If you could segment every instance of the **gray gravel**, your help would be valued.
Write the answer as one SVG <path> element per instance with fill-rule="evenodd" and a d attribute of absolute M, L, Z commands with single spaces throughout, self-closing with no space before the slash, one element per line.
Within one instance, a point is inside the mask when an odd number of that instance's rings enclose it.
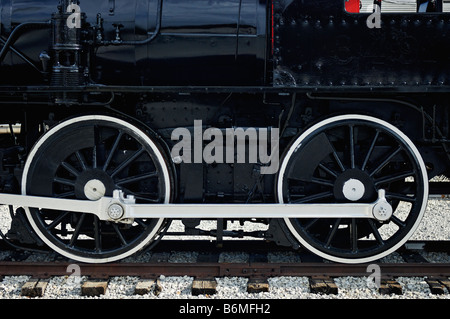
<path fill-rule="evenodd" d="M 432 294 L 424 277 L 400 277 L 396 280 L 402 285 L 403 295 L 381 295 L 371 281 L 366 277 L 344 277 L 334 278 L 339 290 L 337 295 L 314 294 L 309 291 L 309 279 L 305 277 L 278 277 L 269 279 L 270 292 L 256 293 L 246 293 L 247 278 L 237 277 L 230 277 L 216 278 L 217 283 L 217 293 L 213 295 L 192 296 L 191 291 L 193 278 L 188 276 L 180 277 L 167 277 L 161 276 L 158 283 L 161 289 L 159 294 L 150 293 L 142 296 L 134 295 L 134 288 L 138 281 L 139 277 L 116 277 L 110 278 L 106 294 L 99 297 L 87 297 L 81 296 L 81 286 L 69 281 L 67 276 L 62 277 L 53 277 L 49 282 L 45 294 L 41 299 L 450 299 L 450 295 L 448 291 L 443 295 Z M 0 299 L 29 299 L 20 295 L 21 287 L 30 278 L 26 276 L 4 277 L 0 285 Z M 81 277 L 81 284 L 85 281 L 87 277 Z"/>
<path fill-rule="evenodd" d="M 447 290 L 444 295 L 433 295 L 423 277 L 403 278 L 397 278 L 403 289 L 403 295 L 383 295 L 379 294 L 373 282 L 366 277 L 344 277 L 334 278 L 339 290 L 339 295 L 330 295 L 314 294 L 309 291 L 309 279 L 305 277 L 277 277 L 269 279 L 269 292 L 255 294 L 246 292 L 247 278 L 233 277 L 216 278 L 217 284 L 217 293 L 210 296 L 203 295 L 196 297 L 191 295 L 192 277 L 169 277 L 161 276 L 158 281 L 161 291 L 157 294 L 151 293 L 143 296 L 133 295 L 134 287 L 140 278 L 134 277 L 118 277 L 110 278 L 106 294 L 97 298 L 102 299 L 174 299 L 178 298 L 187 299 L 282 299 L 403 299 L 450 299 L 450 294 Z M 417 240 L 450 240 L 450 201 L 443 201 L 431 200 L 427 213 L 422 224 L 412 239 Z M 77 283 L 69 272 L 68 276 L 54 277 L 50 279 L 43 299 L 76 299 L 89 298 L 80 296 L 81 284 L 88 279 L 82 275 Z M 0 283 L 0 299 L 28 298 L 20 296 L 21 287 L 30 278 L 27 276 L 6 276 Z M 294 252 L 276 252 L 269 254 L 269 262 L 299 262 L 299 256 Z M 165 256 L 161 255 L 161 258 L 169 258 L 169 262 L 195 262 L 198 253 L 183 253 L 172 254 Z M 220 262 L 244 262 L 248 260 L 248 255 L 244 253 L 223 252 L 220 256 Z M 450 262 L 449 254 L 422 252 L 423 257 L 432 262 Z M 7 211 L 0 208 L 0 229 L 5 232 L 10 219 Z M 402 259 L 399 254 L 394 253 L 382 259 L 382 262 L 394 262 Z M 180 223 L 175 223 L 171 228 L 175 231 L 182 231 L 184 226 Z M 202 227 L 215 228 L 214 222 L 202 222 Z M 251 223 L 246 223 L 243 228 L 249 231 L 256 230 Z M 140 255 L 141 260 L 148 260 L 152 253 Z M 242 227 L 235 223 L 231 227 L 238 229 Z M 140 261 L 129 257 L 126 261 Z M 262 229 L 259 224 L 257 230 Z"/>

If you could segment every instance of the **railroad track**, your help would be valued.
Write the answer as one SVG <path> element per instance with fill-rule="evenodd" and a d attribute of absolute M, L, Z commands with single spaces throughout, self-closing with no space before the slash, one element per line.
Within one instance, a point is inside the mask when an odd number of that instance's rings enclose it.
<path fill-rule="evenodd" d="M 450 245 L 446 242 L 410 242 L 397 253 L 403 259 L 396 262 L 370 264 L 346 265 L 326 262 L 319 258 L 306 252 L 293 253 L 288 250 L 259 241 L 234 241 L 226 242 L 223 248 L 217 249 L 214 243 L 206 241 L 195 241 L 196 252 L 191 252 L 189 248 L 194 246 L 192 241 L 163 241 L 140 262 L 139 259 L 107 264 L 80 264 L 55 255 L 51 253 L 41 261 L 26 261 L 35 258 L 35 254 L 25 251 L 12 252 L 0 262 L 0 276 L 29 276 L 29 280 L 22 285 L 21 296 L 39 297 L 44 295 L 47 284 L 52 277 L 59 276 L 73 277 L 78 275 L 86 278 L 81 284 L 81 295 L 92 296 L 99 296 L 106 293 L 110 278 L 124 276 L 138 277 L 133 294 L 141 295 L 150 294 L 158 295 L 164 288 L 159 279 L 174 276 L 192 276 L 191 292 L 193 296 L 204 295 L 215 295 L 217 287 L 217 278 L 230 277 L 247 277 L 247 293 L 267 292 L 270 288 L 270 277 L 307 277 L 309 282 L 309 292 L 320 294 L 339 294 L 339 288 L 334 278 L 348 276 L 373 278 L 380 294 L 402 294 L 402 287 L 395 279 L 399 277 L 425 277 L 432 294 L 450 294 L 450 262 L 430 262 L 423 257 L 421 252 L 438 252 L 449 255 Z M 270 254 L 288 254 L 298 259 L 278 262 Z M 241 255 L 240 259 L 231 262 L 220 258 L 224 252 Z M 190 262 L 180 262 L 175 257 L 189 254 Z"/>

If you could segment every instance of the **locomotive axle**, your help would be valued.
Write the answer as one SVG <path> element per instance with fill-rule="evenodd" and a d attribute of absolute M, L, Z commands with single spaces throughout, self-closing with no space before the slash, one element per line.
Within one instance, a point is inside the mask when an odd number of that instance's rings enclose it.
<path fill-rule="evenodd" d="M 238 219 L 245 218 L 368 218 L 377 220 L 381 222 L 388 220 L 392 215 L 392 206 L 385 200 L 385 190 L 378 191 L 378 199 L 373 203 L 364 203 L 350 204 L 346 203 L 314 204 L 185 204 L 136 204 L 134 196 L 125 196 L 121 190 L 115 190 L 112 197 L 103 197 L 94 201 L 89 201 L 31 196 L 4 194 L 0 195 L 1 202 L 10 205 L 20 206 L 94 214 L 101 220 L 124 223 L 133 223 L 134 218 L 234 218 Z"/>

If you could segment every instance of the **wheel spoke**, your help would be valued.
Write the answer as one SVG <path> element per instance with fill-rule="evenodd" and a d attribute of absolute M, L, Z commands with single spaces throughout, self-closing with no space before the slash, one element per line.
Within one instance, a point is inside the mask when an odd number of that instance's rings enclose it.
<path fill-rule="evenodd" d="M 406 227 L 406 223 L 402 221 L 397 217 L 394 215 L 392 215 L 390 220 L 399 227 L 402 228 Z"/>
<path fill-rule="evenodd" d="M 352 253 L 357 253 L 358 249 L 358 244 L 357 246 L 358 241 L 357 226 L 356 219 L 354 218 L 352 218 L 350 228 L 350 233 L 351 249 Z"/>
<path fill-rule="evenodd" d="M 116 185 L 121 185 L 133 183 L 147 179 L 151 178 L 158 177 L 158 172 L 153 172 L 151 173 L 143 174 L 135 176 L 128 177 L 120 180 L 116 181 Z"/>
<path fill-rule="evenodd" d="M 402 194 L 390 192 L 386 192 L 385 197 L 388 199 L 394 199 L 408 202 L 413 203 L 416 201 L 416 197 L 414 196 L 409 196 L 405 194 Z"/>
<path fill-rule="evenodd" d="M 87 165 L 83 155 L 79 152 L 81 151 L 76 151 L 75 154 L 78 160 L 82 167 L 82 169 L 84 172 L 87 168 Z"/>
<path fill-rule="evenodd" d="M 121 131 L 120 131 L 113 145 L 107 158 L 103 167 L 103 171 L 105 171 L 106 172 L 111 161 L 114 156 L 115 153 L 121 140 L 124 133 Z"/>
<path fill-rule="evenodd" d="M 79 175 L 79 171 L 74 168 L 73 166 L 66 162 L 62 162 L 61 165 L 63 167 L 69 172 L 76 177 L 80 176 Z"/>
<path fill-rule="evenodd" d="M 383 178 L 377 179 L 375 181 L 375 186 L 379 186 L 380 185 L 394 182 L 404 180 L 408 177 L 415 176 L 415 172 L 411 171 L 409 172 L 407 172 L 394 175 Z"/>
<path fill-rule="evenodd" d="M 370 177 L 372 177 L 389 163 L 396 155 L 402 151 L 402 147 L 400 146 L 393 152 L 380 164 L 370 173 Z"/>
<path fill-rule="evenodd" d="M 373 220 L 367 219 L 367 223 L 368 222 L 370 227 L 372 231 L 372 233 L 377 241 L 382 245 L 384 245 L 385 244 L 383 239 L 382 238 L 380 233 Z"/>
<path fill-rule="evenodd" d="M 372 142 L 368 152 L 362 165 L 361 170 L 364 171 L 373 152 L 377 141 L 379 137 L 381 131 L 377 130 L 374 138 Z"/>
<path fill-rule="evenodd" d="M 100 130 L 98 125 L 94 125 L 94 144 L 92 152 L 92 168 L 96 169 L 98 166 L 98 152 L 100 136 Z"/>
<path fill-rule="evenodd" d="M 96 252 L 100 252 L 102 251 L 101 232 L 101 228 L 100 230 L 101 224 L 101 223 L 98 217 L 96 216 L 94 216 L 94 232 L 95 250 Z"/>
<path fill-rule="evenodd" d="M 45 227 L 49 230 L 51 230 L 53 229 L 60 224 L 63 219 L 69 214 L 69 212 L 65 212 L 59 216 L 55 219 L 47 226 Z"/>
<path fill-rule="evenodd" d="M 71 191 L 67 192 L 55 195 L 56 198 L 73 198 L 75 197 L 75 193 L 74 191 Z"/>
<path fill-rule="evenodd" d="M 78 238 L 80 233 L 81 228 L 83 224 L 84 220 L 86 216 L 86 214 L 81 214 L 80 218 L 77 223 L 74 233 L 73 232 L 69 245 L 73 247 Z"/>
<path fill-rule="evenodd" d="M 316 219 L 311 219 L 304 227 L 305 230 L 307 230 L 317 223 L 318 222 L 321 220 L 318 218 L 314 218 Z"/>
<path fill-rule="evenodd" d="M 97 161 L 98 163 L 97 154 L 97 146 L 96 144 L 93 148 L 92 153 L 92 168 L 97 168 Z"/>
<path fill-rule="evenodd" d="M 330 140 L 327 134 L 326 137 L 328 141 L 329 145 L 332 149 L 332 151 L 333 157 L 335 161 L 338 165 L 342 172 L 344 172 L 346 170 L 334 146 Z"/>
<path fill-rule="evenodd" d="M 336 151 L 334 149 L 333 154 L 333 156 L 336 162 L 339 166 L 342 172 L 344 172 L 346 170 Z"/>
<path fill-rule="evenodd" d="M 150 198 L 147 196 L 141 195 L 134 193 L 136 195 L 134 195 L 136 200 L 140 200 L 144 202 L 155 203 L 159 203 L 161 202 L 160 199 L 154 199 Z M 129 194 L 133 194 L 133 192 L 129 192 Z"/>
<path fill-rule="evenodd" d="M 146 230 L 148 227 L 148 226 L 142 219 L 135 219 L 134 221 L 138 224 L 144 229 L 142 230 Z"/>
<path fill-rule="evenodd" d="M 335 222 L 327 238 L 325 245 L 326 247 L 330 247 L 331 245 L 331 243 L 336 234 L 341 222 L 341 220 L 339 217 Z"/>
<path fill-rule="evenodd" d="M 141 146 L 138 150 L 131 155 L 109 175 L 114 178 L 114 176 L 115 176 L 143 154 L 145 150 L 143 146 Z"/>
<path fill-rule="evenodd" d="M 123 236 L 123 235 L 119 228 L 117 224 L 112 224 L 112 226 L 120 241 L 122 246 L 126 246 L 128 243 Z"/>
<path fill-rule="evenodd" d="M 54 182 L 68 186 L 75 187 L 75 181 L 70 180 L 58 177 L 55 177 L 53 180 Z"/>
<path fill-rule="evenodd" d="M 329 191 L 321 193 L 318 194 L 315 194 L 303 197 L 303 198 L 292 201 L 293 204 L 297 204 L 310 202 L 324 199 L 333 197 L 333 192 Z"/>
<path fill-rule="evenodd" d="M 316 178 L 311 178 L 310 182 L 321 185 L 333 187 L 334 186 L 334 182 L 329 181 L 327 180 Z"/>
<path fill-rule="evenodd" d="M 350 133 L 350 156 L 351 168 L 354 169 L 355 167 L 355 142 L 354 137 L 355 139 L 354 132 L 354 125 L 350 124 L 352 125 L 349 125 Z"/>
<path fill-rule="evenodd" d="M 327 173 L 335 178 L 337 178 L 338 174 L 324 165 L 325 164 L 320 163 L 319 165 L 319 169 L 320 168 Z"/>

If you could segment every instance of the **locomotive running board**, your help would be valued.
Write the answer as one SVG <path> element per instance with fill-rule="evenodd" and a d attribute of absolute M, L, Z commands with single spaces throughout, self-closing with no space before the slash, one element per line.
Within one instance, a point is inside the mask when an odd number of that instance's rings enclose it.
<path fill-rule="evenodd" d="M 104 197 L 96 201 L 63 199 L 20 195 L 0 194 L 0 203 L 8 205 L 75 212 L 94 214 L 101 220 L 124 223 L 133 223 L 134 218 L 171 218 L 175 219 L 188 218 L 199 218 L 203 219 L 216 218 L 238 219 L 243 218 L 368 218 L 383 221 L 388 220 L 392 215 L 392 206 L 385 200 L 385 190 L 379 190 L 378 199 L 373 203 L 346 203 L 316 204 L 136 204 L 133 196 L 125 197 L 122 191 L 115 190 L 112 197 Z"/>

